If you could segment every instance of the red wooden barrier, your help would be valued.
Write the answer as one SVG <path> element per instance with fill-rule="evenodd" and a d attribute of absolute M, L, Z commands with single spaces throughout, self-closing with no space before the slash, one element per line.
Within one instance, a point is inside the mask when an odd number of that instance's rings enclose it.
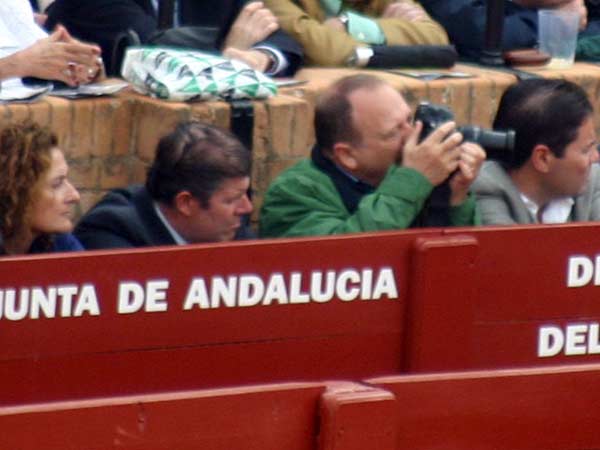
<path fill-rule="evenodd" d="M 129 450 L 167 450 L 200 448 L 204 450 L 268 449 L 309 450 L 357 450 L 361 449 L 386 450 L 423 449 L 454 450 L 464 449 L 573 450 L 599 448 L 600 442 L 597 426 L 600 419 L 600 394 L 596 388 L 600 378 L 600 365 L 587 365 L 489 371 L 392 376 L 366 380 L 367 386 L 349 382 L 317 383 L 293 383 L 170 393 L 6 407 L 0 407 L 0 448 L 20 450 L 104 450 L 110 448 Z"/>
<path fill-rule="evenodd" d="M 451 246 L 431 246 L 421 253 L 422 264 L 418 268 L 420 278 L 429 280 L 427 295 L 413 298 L 407 320 L 413 328 L 407 339 L 411 353 L 404 367 L 405 371 L 435 371 L 448 369 L 485 368 L 600 362 L 600 227 L 596 224 L 578 224 L 535 227 L 491 227 L 466 230 L 446 230 L 445 239 L 467 235 L 475 241 L 459 250 Z M 457 264 L 453 263 L 454 254 L 458 255 Z"/>
<path fill-rule="evenodd" d="M 331 382 L 326 385 L 322 383 L 291 383 L 170 393 L 6 407 L 0 407 L 0 448 L 16 450 L 105 450 L 111 448 L 127 450 L 170 450 L 191 449 L 214 450 L 282 450 L 326 450 L 391 449 L 394 444 L 393 395 L 379 389 L 349 382 Z"/>
<path fill-rule="evenodd" d="M 597 430 L 600 419 L 600 365 L 588 365 L 455 373 L 395 376 L 366 380 L 373 385 L 395 394 L 394 411 L 396 449 L 423 450 L 427 449 L 448 450 L 476 449 L 481 450 L 509 449 L 514 450 L 576 450 L 600 448 L 600 435 Z"/>
<path fill-rule="evenodd" d="M 404 302 L 398 299 L 405 295 L 410 249 L 416 233 L 378 235 L 368 239 L 350 237 L 316 240 L 278 241 L 119 252 L 6 259 L 0 260 L 0 293 L 4 298 L 4 313 L 0 319 L 0 372 L 0 403 L 7 404 L 199 388 L 274 381 L 337 378 L 355 379 L 365 376 L 397 372 L 401 365 Z M 35 286 L 50 296 L 51 286 L 57 290 L 77 289 L 69 304 L 58 294 L 52 317 L 46 317 L 41 308 L 29 306 L 20 320 L 13 320 L 27 293 L 32 301 Z M 136 312 L 125 313 L 128 306 L 138 290 L 146 292 L 144 305 Z M 229 286 L 234 286 L 231 307 L 221 297 L 212 308 L 212 296 Z M 239 306 L 250 299 L 262 283 L 265 289 L 256 306 Z M 21 302 L 11 300 L 10 312 L 6 301 L 10 290 Z M 119 290 L 125 303 L 119 313 Z M 246 293 L 240 293 L 243 281 L 247 283 Z M 71 317 L 60 316 L 63 306 Z M 317 290 L 311 294 L 311 277 Z"/>
<path fill-rule="evenodd" d="M 67 402 L 0 408 L 0 448 L 8 450 L 102 450 L 117 448 L 125 450 L 175 450 L 192 449 L 215 450 L 283 450 L 311 450 L 316 449 L 319 401 L 324 385 L 303 383 L 225 389 Z"/>
<path fill-rule="evenodd" d="M 357 379 L 406 371 L 417 372 L 600 361 L 600 307 L 596 255 L 600 253 L 600 228 L 593 224 L 561 226 L 411 231 L 314 239 L 265 241 L 177 248 L 0 259 L 0 404 L 13 404 L 291 380 Z"/>

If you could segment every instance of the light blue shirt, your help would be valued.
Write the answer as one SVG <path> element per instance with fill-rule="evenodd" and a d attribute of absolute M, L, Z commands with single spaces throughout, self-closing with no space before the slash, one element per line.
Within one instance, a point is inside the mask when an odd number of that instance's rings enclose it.
<path fill-rule="evenodd" d="M 373 19 L 358 13 L 348 8 L 345 8 L 342 0 L 320 0 L 322 6 L 328 18 L 338 16 L 343 13 L 348 17 L 347 30 L 348 34 L 358 41 L 372 45 L 385 44 L 385 36 L 378 23 Z"/>

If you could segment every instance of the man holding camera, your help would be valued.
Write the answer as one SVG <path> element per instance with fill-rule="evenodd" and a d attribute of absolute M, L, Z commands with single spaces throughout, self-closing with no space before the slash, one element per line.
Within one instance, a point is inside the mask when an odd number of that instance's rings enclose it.
<path fill-rule="evenodd" d="M 486 154 L 478 144 L 463 143 L 461 134 L 453 131 L 455 126 L 453 122 L 444 123 L 419 142 L 422 125 L 418 122 L 412 126 L 410 109 L 401 95 L 385 81 L 370 75 L 353 75 L 337 81 L 322 95 L 315 112 L 315 126 L 317 141 L 310 159 L 302 161 L 279 176 L 270 187 L 266 195 L 260 218 L 260 234 L 265 237 L 323 235 L 368 231 L 399 229 L 430 224 L 443 225 L 471 225 L 478 222 L 474 200 L 469 194 L 470 185 L 476 177 Z M 430 202 L 430 196 L 435 186 L 446 183 L 449 193 L 446 205 Z M 433 215 L 439 220 L 430 221 Z"/>
<path fill-rule="evenodd" d="M 592 106 L 584 90 L 572 82 L 559 79 L 530 79 L 512 86 L 505 92 L 501 100 L 493 128 L 514 129 L 516 133 L 514 152 L 500 162 L 487 161 L 474 185 L 474 189 L 484 224 L 496 224 L 563 223 L 573 221 L 600 220 L 600 171 L 596 163 L 599 158 Z"/>

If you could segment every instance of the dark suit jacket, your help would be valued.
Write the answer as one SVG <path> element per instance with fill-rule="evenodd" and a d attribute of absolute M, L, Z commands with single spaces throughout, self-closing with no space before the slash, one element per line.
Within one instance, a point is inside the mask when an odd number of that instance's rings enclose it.
<path fill-rule="evenodd" d="M 75 235 L 81 242 L 86 249 L 102 249 L 170 245 L 176 244 L 173 238 L 156 213 L 152 200 L 144 186 L 136 185 L 123 189 L 117 189 L 110 192 L 83 217 L 75 228 Z M 237 234 L 235 239 L 248 239 L 254 237 L 253 233 L 246 227 L 241 227 Z"/>
<path fill-rule="evenodd" d="M 144 43 L 157 31 L 157 18 L 151 0 L 56 0 L 48 9 L 48 17 L 45 27 L 50 31 L 58 24 L 64 25 L 71 34 L 79 39 L 98 44 L 101 48 L 104 61 L 107 69 L 116 67 L 112 60 L 115 44 L 118 37 L 128 29 L 133 29 Z M 119 75 L 112 71 L 109 75 Z"/>
<path fill-rule="evenodd" d="M 48 10 L 47 30 L 51 30 L 60 22 L 76 37 L 83 40 L 97 43 L 102 49 L 103 57 L 108 68 L 119 66 L 111 60 L 116 38 L 128 29 L 134 30 L 139 36 L 142 42 L 155 42 L 154 37 L 157 30 L 157 18 L 151 0 L 56 0 Z M 181 25 L 195 25 L 221 29 L 215 41 L 202 50 L 219 50 L 224 39 L 232 23 L 248 0 L 180 0 Z M 276 31 L 263 44 L 279 49 L 288 60 L 289 66 L 285 73 L 280 75 L 292 76 L 302 62 L 302 49 L 290 36 L 281 31 Z"/>
<path fill-rule="evenodd" d="M 484 45 L 484 39 L 486 27 L 486 14 L 487 0 L 419 0 L 420 3 L 434 19 L 444 26 L 451 41 L 462 56 L 472 59 L 477 59 Z M 505 0 L 505 11 L 502 41 L 502 49 L 507 50 L 536 47 L 537 42 L 538 24 L 537 9 L 523 7 L 509 0 Z M 578 38 L 596 36 L 600 33 L 600 0 L 584 0 L 588 11 L 588 24 L 586 29 L 580 31 Z"/>
<path fill-rule="evenodd" d="M 220 49 L 227 34 L 233 23 L 242 9 L 250 0 L 179 0 L 180 21 L 181 25 L 188 25 L 214 27 L 220 28 L 220 32 L 215 47 Z M 287 59 L 290 66 L 284 75 L 291 76 L 296 72 L 303 60 L 303 54 L 302 49 L 298 43 L 282 30 L 279 30 L 272 34 L 264 41 L 259 43 L 276 48 L 282 52 Z"/>
<path fill-rule="evenodd" d="M 419 0 L 420 4 L 424 7 L 431 16 L 445 28 L 451 41 L 462 56 L 477 59 L 484 45 L 484 39 L 486 27 L 486 0 Z M 530 48 L 535 46 L 537 41 L 537 10 L 525 8 L 509 1 L 505 1 L 505 16 L 502 40 L 502 49 L 507 50 L 522 48 Z"/>

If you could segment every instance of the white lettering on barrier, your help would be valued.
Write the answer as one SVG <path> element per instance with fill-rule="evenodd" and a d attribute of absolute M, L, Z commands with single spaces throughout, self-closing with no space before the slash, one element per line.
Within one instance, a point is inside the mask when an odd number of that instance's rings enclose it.
<path fill-rule="evenodd" d="M 166 302 L 166 291 L 170 285 L 168 280 L 161 279 L 159 280 L 147 280 L 145 289 L 139 282 L 122 282 L 119 284 L 118 297 L 118 305 L 117 312 L 120 314 L 131 314 L 139 311 L 144 307 L 145 312 L 160 312 L 167 311 L 168 305 Z"/>
<path fill-rule="evenodd" d="M 337 279 L 336 286 L 336 291 L 338 298 L 343 301 L 351 301 L 355 299 L 359 295 L 360 291 L 360 276 L 358 272 L 354 270 L 343 270 L 339 275 Z"/>
<path fill-rule="evenodd" d="M 339 271 L 312 271 L 306 281 L 301 272 L 292 272 L 287 279 L 283 273 L 273 273 L 266 282 L 262 277 L 252 274 L 245 274 L 229 277 L 226 284 L 222 277 L 215 276 L 208 280 L 202 277 L 193 278 L 183 303 L 183 310 L 190 310 L 196 307 L 202 309 L 217 308 L 222 305 L 244 307 L 261 305 L 266 306 L 276 303 L 282 305 L 286 304 L 325 303 L 335 298 L 345 301 L 351 301 L 359 298 L 363 300 L 376 300 L 385 296 L 390 299 L 398 299 L 398 291 L 393 269 L 389 267 L 384 267 L 375 272 L 370 267 L 360 271 L 355 269 L 346 269 Z"/>
<path fill-rule="evenodd" d="M 33 319 L 63 317 L 80 317 L 87 313 L 92 316 L 100 315 L 100 310 L 95 288 L 90 284 L 83 284 L 82 286 L 68 285 L 49 286 L 45 288 L 40 287 L 22 288 L 17 290 L 9 288 L 0 290 L 0 318 L 12 321 L 18 321 L 27 318 Z"/>
<path fill-rule="evenodd" d="M 267 279 L 255 274 L 245 274 L 224 276 L 213 276 L 209 280 L 199 276 L 192 279 L 183 302 L 183 310 L 200 309 L 212 309 L 222 307 L 240 307 L 318 303 L 326 303 L 335 298 L 345 302 L 356 300 L 377 300 L 383 297 L 396 300 L 399 296 L 394 271 L 390 266 L 377 269 L 368 268 L 319 271 L 315 270 L 307 274 L 295 271 L 288 274 L 272 273 Z M 43 287 L 0 288 L 0 320 L 18 321 L 26 319 L 34 319 L 64 317 L 79 317 L 85 314 L 93 316 L 100 315 L 100 308 L 94 285 L 87 283 L 80 285 L 69 284 Z M 170 284 L 168 279 L 156 279 L 143 282 L 133 281 L 121 281 L 117 290 L 116 313 L 121 314 L 131 314 L 139 312 L 163 312 L 168 310 L 167 296 Z"/>
<path fill-rule="evenodd" d="M 271 276 L 270 282 L 268 284 L 263 301 L 263 305 L 271 305 L 274 301 L 279 304 L 287 304 L 289 301 L 287 290 L 285 286 L 285 280 L 283 274 L 276 273 Z"/>
<path fill-rule="evenodd" d="M 568 258 L 567 281 L 567 287 L 582 287 L 592 283 L 596 286 L 600 285 L 600 255 L 597 255 L 594 260 L 586 256 L 573 256 Z"/>
<path fill-rule="evenodd" d="M 214 308 L 219 307 L 219 300 L 228 307 L 232 307 L 235 306 L 235 301 L 237 282 L 237 277 L 233 276 L 229 276 L 226 284 L 223 277 L 216 276 L 213 280 L 213 287 L 211 295 L 211 306 Z"/>
<path fill-rule="evenodd" d="M 244 307 L 249 306 L 254 306 L 258 304 L 262 298 L 265 290 L 263 281 L 258 275 L 241 275 L 239 281 L 238 306 Z"/>
<path fill-rule="evenodd" d="M 562 353 L 566 356 L 571 356 L 595 354 L 600 354 L 600 323 L 589 323 L 587 324 L 579 323 L 568 325 L 563 329 L 557 326 L 543 326 L 539 328 L 538 337 L 538 358 L 557 356 Z"/>

